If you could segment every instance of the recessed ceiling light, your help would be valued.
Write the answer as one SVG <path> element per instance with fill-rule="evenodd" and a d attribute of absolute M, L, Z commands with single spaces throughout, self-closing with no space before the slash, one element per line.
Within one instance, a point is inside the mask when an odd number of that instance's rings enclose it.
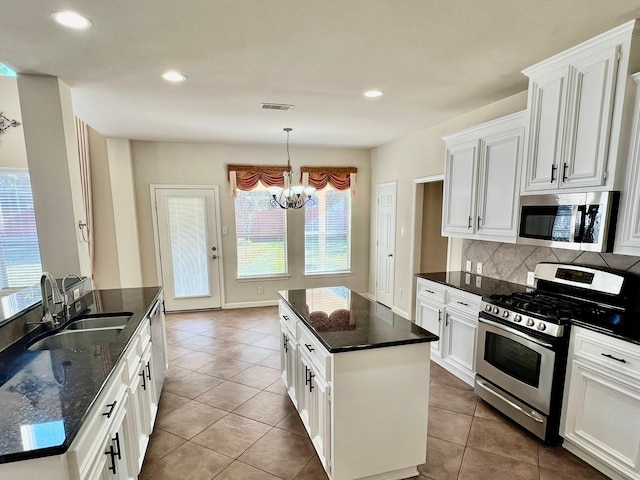
<path fill-rule="evenodd" d="M 176 71 L 167 71 L 160 76 L 165 80 L 169 82 L 175 83 L 179 83 L 184 81 L 188 78 L 185 75 Z"/>
<path fill-rule="evenodd" d="M 59 24 L 69 28 L 80 30 L 88 29 L 92 26 L 92 22 L 85 17 L 75 12 L 71 11 L 60 11 L 51 13 L 52 18 Z"/>
<path fill-rule="evenodd" d="M 382 91 L 378 90 L 368 90 L 363 93 L 363 96 L 368 97 L 366 98 L 374 99 L 382 97 L 384 94 Z"/>

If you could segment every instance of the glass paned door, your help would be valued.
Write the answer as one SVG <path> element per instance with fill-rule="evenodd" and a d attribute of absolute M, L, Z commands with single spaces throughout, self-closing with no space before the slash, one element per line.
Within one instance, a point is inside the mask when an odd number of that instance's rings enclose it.
<path fill-rule="evenodd" d="M 220 254 L 217 235 L 218 228 L 217 211 L 217 191 L 215 187 L 205 188 L 182 187 L 178 188 L 153 187 L 152 195 L 155 201 L 156 213 L 156 235 L 159 254 L 159 269 L 165 291 L 165 310 L 172 311 L 217 308 L 221 308 L 220 279 L 221 275 Z"/>

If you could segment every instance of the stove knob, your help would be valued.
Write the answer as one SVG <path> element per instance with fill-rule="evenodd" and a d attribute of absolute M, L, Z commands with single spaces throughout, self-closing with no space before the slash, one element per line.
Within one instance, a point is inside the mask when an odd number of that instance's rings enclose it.
<path fill-rule="evenodd" d="M 499 311 L 500 311 L 498 307 L 494 307 L 493 309 L 493 313 L 497 315 L 498 313 L 499 315 Z"/>
<path fill-rule="evenodd" d="M 527 318 L 526 324 L 528 327 L 532 327 L 534 324 L 535 323 L 533 319 L 529 318 L 528 320 Z"/>
<path fill-rule="evenodd" d="M 546 329 L 546 325 L 542 322 L 539 322 L 537 326 L 537 329 L 540 331 L 544 331 Z"/>
<path fill-rule="evenodd" d="M 485 304 L 485 311 L 490 312 L 491 312 L 492 308 L 492 306 L 487 304 L 486 306 Z"/>
<path fill-rule="evenodd" d="M 522 321 L 522 316 L 520 314 L 516 314 L 514 318 L 514 321 L 519 323 L 520 322 Z"/>
<path fill-rule="evenodd" d="M 508 318 L 510 314 L 510 312 L 506 310 L 504 310 L 502 314 L 503 319 L 504 318 Z"/>

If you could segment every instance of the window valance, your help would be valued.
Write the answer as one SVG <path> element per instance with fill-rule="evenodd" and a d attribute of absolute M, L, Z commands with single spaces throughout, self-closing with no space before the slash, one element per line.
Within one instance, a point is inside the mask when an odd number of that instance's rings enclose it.
<path fill-rule="evenodd" d="M 248 191 L 252 190 L 257 186 L 259 181 L 266 186 L 275 186 L 284 187 L 284 179 L 283 172 L 290 170 L 290 167 L 284 166 L 237 165 L 227 165 L 228 174 L 230 185 L 231 197 L 236 199 L 237 193 L 237 189 Z"/>
<path fill-rule="evenodd" d="M 351 188 L 351 197 L 355 196 L 356 177 L 357 167 L 301 167 L 302 185 L 309 185 L 318 189 L 324 188 L 328 184 L 338 190 L 345 190 Z"/>
<path fill-rule="evenodd" d="M 288 166 L 256 165 L 227 165 L 232 199 L 237 197 L 237 189 L 247 191 L 253 190 L 259 182 L 266 186 L 284 186 L 284 179 L 283 172 L 292 170 Z M 355 190 L 357 167 L 301 167 L 301 183 L 306 186 L 311 186 L 321 190 L 329 184 L 337 190 L 351 189 L 351 196 L 355 198 Z"/>

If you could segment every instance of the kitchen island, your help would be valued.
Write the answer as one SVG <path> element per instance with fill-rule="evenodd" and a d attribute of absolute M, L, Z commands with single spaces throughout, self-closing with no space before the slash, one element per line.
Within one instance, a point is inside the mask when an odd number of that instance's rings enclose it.
<path fill-rule="evenodd" d="M 345 287 L 331 287 L 280 291 L 279 311 L 282 337 L 281 348 L 281 364 L 283 381 L 328 475 L 332 480 L 363 479 L 390 480 L 418 475 L 417 466 L 426 462 L 426 452 L 430 367 L 430 342 L 437 341 L 438 337 L 394 313 L 386 307 L 371 301 Z"/>

